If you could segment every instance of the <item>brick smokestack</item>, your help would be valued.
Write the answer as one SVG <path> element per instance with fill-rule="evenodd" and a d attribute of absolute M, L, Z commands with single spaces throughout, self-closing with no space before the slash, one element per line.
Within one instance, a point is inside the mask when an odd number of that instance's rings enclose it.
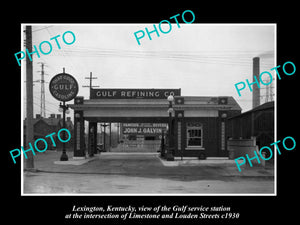
<path fill-rule="evenodd" d="M 255 84 L 251 87 L 253 88 L 252 97 L 252 108 L 254 108 L 260 105 L 260 87 L 259 89 L 258 85 Z M 254 77 L 256 77 L 256 79 L 259 83 L 260 79 L 259 80 L 260 69 L 260 58 L 258 57 L 254 57 L 253 59 L 253 82 L 255 82 L 255 78 Z"/>

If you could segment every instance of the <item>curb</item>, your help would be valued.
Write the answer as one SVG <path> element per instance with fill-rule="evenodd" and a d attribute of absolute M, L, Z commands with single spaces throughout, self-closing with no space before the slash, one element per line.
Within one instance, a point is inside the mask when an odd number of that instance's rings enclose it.
<path fill-rule="evenodd" d="M 180 158 L 175 158 L 175 160 L 173 161 L 168 161 L 164 160 L 158 155 L 157 157 L 163 165 L 164 166 L 168 167 L 185 166 L 192 166 L 216 165 L 233 166 L 235 165 L 235 161 L 233 160 L 221 158 L 222 159 L 217 159 L 215 158 L 202 160 L 196 159 L 185 159 L 181 160 Z"/>
<path fill-rule="evenodd" d="M 91 157 L 83 159 L 75 159 L 73 158 L 72 160 L 64 161 L 54 161 L 54 164 L 61 165 L 82 165 L 91 161 L 93 161 L 99 159 L 99 155 L 97 158 L 97 156 L 95 157 Z"/>

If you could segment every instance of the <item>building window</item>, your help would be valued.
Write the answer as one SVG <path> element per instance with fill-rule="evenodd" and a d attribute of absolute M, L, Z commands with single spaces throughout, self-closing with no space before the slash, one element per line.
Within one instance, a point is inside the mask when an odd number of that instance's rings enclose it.
<path fill-rule="evenodd" d="M 202 124 L 198 123 L 187 123 L 187 147 L 202 147 L 202 142 L 203 138 L 202 133 L 203 135 L 202 128 Z"/>

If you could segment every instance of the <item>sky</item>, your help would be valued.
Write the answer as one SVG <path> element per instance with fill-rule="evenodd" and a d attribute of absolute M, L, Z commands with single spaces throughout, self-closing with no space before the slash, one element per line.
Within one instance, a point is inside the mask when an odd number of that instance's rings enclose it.
<path fill-rule="evenodd" d="M 247 80 L 252 81 L 252 57 L 261 56 L 260 71 L 268 71 L 275 66 L 276 48 L 276 29 L 275 24 L 186 24 L 182 22 L 179 29 L 176 24 L 172 22 L 172 30 L 166 34 L 159 32 L 159 38 L 155 32 L 151 34 L 152 40 L 146 36 L 140 40 L 141 46 L 137 42 L 133 33 L 146 28 L 153 31 L 153 24 L 25 24 L 32 25 L 32 35 L 33 43 L 37 48 L 42 41 L 49 41 L 52 45 L 52 52 L 47 55 L 40 54 L 40 58 L 32 54 L 33 60 L 34 100 L 34 115 L 40 113 L 41 87 L 39 81 L 41 77 L 41 63 L 45 63 L 45 92 L 46 118 L 52 113 L 58 114 L 58 101 L 52 97 L 49 91 L 49 83 L 52 77 L 62 72 L 65 67 L 65 72 L 71 74 L 78 81 L 79 87 L 78 95 L 88 99 L 90 90 L 81 86 L 89 84 L 89 80 L 84 78 L 89 77 L 90 71 L 98 79 L 93 79 L 93 85 L 98 85 L 102 88 L 181 88 L 181 96 L 233 96 L 244 112 L 252 109 L 252 94 L 248 88 L 242 91 L 242 96 L 238 96 L 234 85 L 239 82 Z M 77 39 L 72 45 L 66 45 L 62 39 L 62 35 L 67 31 L 72 31 Z M 23 78 L 22 83 L 25 87 L 25 59 L 22 63 Z M 57 46 L 54 40 L 49 39 L 58 35 L 61 50 Z M 23 88 L 23 100 L 26 105 L 26 97 L 25 88 Z M 65 36 L 67 41 L 73 40 L 69 34 Z M 43 44 L 43 51 L 48 52 L 47 45 Z M 262 95 L 266 89 L 261 89 Z M 264 102 L 263 95 L 260 102 Z M 73 100 L 66 103 L 73 104 Z M 167 30 L 168 26 L 161 29 Z M 73 114 L 68 115 L 73 119 Z"/>

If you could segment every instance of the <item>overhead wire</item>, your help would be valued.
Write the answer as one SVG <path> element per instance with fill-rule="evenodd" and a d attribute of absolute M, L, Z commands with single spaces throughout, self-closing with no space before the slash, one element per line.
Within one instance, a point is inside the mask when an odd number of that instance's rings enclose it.
<path fill-rule="evenodd" d="M 56 112 L 48 109 L 48 107 L 44 110 L 47 112 L 51 114 L 56 114 Z M 35 102 L 32 103 L 39 108 L 40 107 L 39 103 Z M 27 104 L 26 101 L 28 99 L 25 99 L 24 104 Z"/>
<path fill-rule="evenodd" d="M 77 46 L 73 46 L 69 48 L 67 46 L 61 50 L 62 55 L 56 53 L 48 56 L 61 56 L 67 59 L 70 63 L 72 68 L 78 70 L 77 66 L 74 66 L 73 62 L 72 57 L 90 57 L 94 58 L 105 57 L 120 57 L 131 58 L 144 59 L 173 60 L 183 62 L 189 62 L 209 64 L 220 64 L 227 65 L 246 66 L 248 67 L 250 63 L 249 62 L 253 56 L 259 55 L 262 52 L 266 52 L 266 51 L 252 50 L 245 50 L 241 51 L 237 50 L 213 51 L 179 51 L 167 50 L 155 51 L 151 50 L 141 51 L 135 50 L 113 49 L 98 48 L 94 47 L 84 46 L 83 47 Z M 52 35 L 48 28 L 52 26 L 48 26 L 37 30 L 46 29 L 50 36 Z M 267 51 L 271 55 L 272 55 L 272 51 Z"/>
<path fill-rule="evenodd" d="M 40 31 L 46 29 L 50 27 L 53 27 L 53 25 L 48 26 L 44 27 L 43 27 L 39 29 L 33 30 L 32 29 L 32 33 L 35 32 Z"/>
<path fill-rule="evenodd" d="M 173 52 L 162 52 L 164 51 L 158 52 L 149 51 L 143 52 L 132 51 L 114 50 L 105 50 L 99 51 L 101 50 L 74 48 L 70 49 L 66 49 L 65 54 L 69 56 L 82 57 L 116 57 L 143 58 L 152 59 L 173 60 L 187 62 L 206 63 L 221 64 L 234 65 L 245 66 L 249 66 L 249 61 L 251 60 L 251 56 L 247 53 L 233 55 L 209 54 L 201 54 L 193 52 L 183 52 L 179 53 Z"/>
<path fill-rule="evenodd" d="M 205 63 L 216 63 L 236 65 L 248 66 L 250 60 L 254 54 L 254 51 L 243 51 L 219 52 L 209 52 L 211 53 L 203 52 L 194 52 L 162 51 L 127 51 L 123 50 L 107 49 L 96 49 L 90 48 L 75 47 L 66 50 L 67 54 L 71 54 L 72 56 L 83 57 L 120 57 L 143 58 L 151 58 L 171 60 L 188 61 L 192 62 Z"/>

